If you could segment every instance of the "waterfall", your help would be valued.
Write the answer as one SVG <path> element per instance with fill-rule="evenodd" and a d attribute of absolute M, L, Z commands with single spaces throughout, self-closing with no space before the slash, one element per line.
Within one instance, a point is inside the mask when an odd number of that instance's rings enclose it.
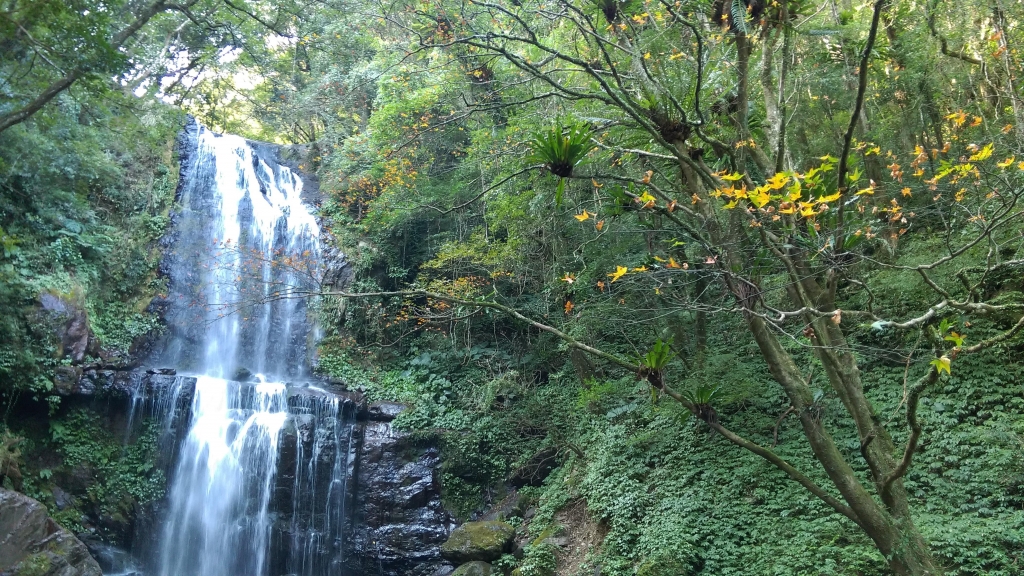
<path fill-rule="evenodd" d="M 146 573 L 155 576 L 323 576 L 340 573 L 348 486 L 353 464 L 353 415 L 338 398 L 308 384 L 309 354 L 313 332 L 302 294 L 317 287 L 320 227 L 302 199 L 302 179 L 260 148 L 237 136 L 219 135 L 193 123 L 182 146 L 182 179 L 179 190 L 180 211 L 176 214 L 164 268 L 169 278 L 167 319 L 170 330 L 157 360 L 163 365 L 194 376 L 190 413 L 178 431 L 170 430 L 169 448 L 175 455 L 169 468 L 168 496 L 159 523 L 160 534 L 147 557 Z M 174 385 L 154 405 L 165 407 L 164 422 L 171 422 L 182 388 Z"/>

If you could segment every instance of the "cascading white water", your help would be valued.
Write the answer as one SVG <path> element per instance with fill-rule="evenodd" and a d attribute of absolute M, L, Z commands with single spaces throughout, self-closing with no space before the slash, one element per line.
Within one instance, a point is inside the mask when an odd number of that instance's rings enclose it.
<path fill-rule="evenodd" d="M 173 340 L 167 359 L 173 365 L 209 375 L 232 379 L 240 369 L 277 378 L 300 376 L 308 363 L 306 353 L 310 329 L 305 317 L 305 301 L 299 296 L 316 286 L 320 227 L 301 198 L 302 182 L 290 169 L 259 157 L 247 141 L 237 136 L 215 134 L 199 126 L 197 147 L 181 193 L 182 211 L 176 224 L 177 239 L 170 273 L 175 306 L 169 319 L 182 336 Z"/>
<path fill-rule="evenodd" d="M 198 126 L 194 148 L 182 173 L 181 210 L 174 223 L 173 257 L 169 259 L 170 333 L 161 362 L 197 376 L 187 434 L 182 439 L 172 472 L 162 532 L 151 570 L 161 576 L 263 576 L 274 573 L 326 576 L 340 556 L 344 497 L 350 461 L 351 425 L 346 426 L 337 400 L 314 391 L 293 397 L 286 382 L 306 374 L 311 330 L 302 293 L 316 286 L 319 227 L 301 198 L 302 182 L 291 170 L 261 156 L 244 138 L 216 134 Z M 296 462 L 281 468 L 282 440 L 289 431 Z"/>
<path fill-rule="evenodd" d="M 160 561 L 160 576 L 265 574 L 271 527 L 269 510 L 278 458 L 280 432 L 288 415 L 284 385 L 276 383 L 261 383 L 251 387 L 204 375 L 198 379 L 193 406 L 192 424 L 179 458 L 170 504 L 172 513 L 165 528 L 165 540 Z"/>

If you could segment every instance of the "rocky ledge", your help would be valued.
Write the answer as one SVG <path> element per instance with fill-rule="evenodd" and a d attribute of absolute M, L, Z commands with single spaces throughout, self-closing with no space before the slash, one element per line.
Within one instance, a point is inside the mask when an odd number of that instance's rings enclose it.
<path fill-rule="evenodd" d="M 16 492 L 0 488 L 0 576 L 102 576 L 101 567 L 90 555 L 85 545 L 72 534 L 58 525 L 48 516 L 46 508 L 38 501 Z"/>

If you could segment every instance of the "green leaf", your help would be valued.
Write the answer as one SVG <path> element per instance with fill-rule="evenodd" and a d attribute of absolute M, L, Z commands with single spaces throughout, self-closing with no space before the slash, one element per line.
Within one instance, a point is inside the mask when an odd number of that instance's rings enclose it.
<path fill-rule="evenodd" d="M 947 374 L 951 374 L 950 369 L 951 365 L 951 361 L 949 357 L 945 355 L 930 362 L 930 363 L 937 370 L 940 375 L 944 370 Z"/>

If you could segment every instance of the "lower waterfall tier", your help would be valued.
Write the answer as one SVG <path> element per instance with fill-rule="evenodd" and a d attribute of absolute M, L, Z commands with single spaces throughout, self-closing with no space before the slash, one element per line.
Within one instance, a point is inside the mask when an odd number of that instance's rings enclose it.
<path fill-rule="evenodd" d="M 386 403 L 368 404 L 360 393 L 313 385 L 246 383 L 203 377 L 123 371 L 88 370 L 75 382 L 68 400 L 80 404 L 103 404 L 106 410 L 119 411 L 130 437 L 150 418 L 161 422 L 161 462 L 170 483 L 168 494 L 137 514 L 130 546 L 141 576 L 162 576 L 260 574 L 269 576 L 400 575 L 429 576 L 449 570 L 438 550 L 455 523 L 441 505 L 437 446 L 397 432 L 390 423 L 402 406 Z M 184 547 L 191 551 L 187 556 L 175 553 Z"/>

